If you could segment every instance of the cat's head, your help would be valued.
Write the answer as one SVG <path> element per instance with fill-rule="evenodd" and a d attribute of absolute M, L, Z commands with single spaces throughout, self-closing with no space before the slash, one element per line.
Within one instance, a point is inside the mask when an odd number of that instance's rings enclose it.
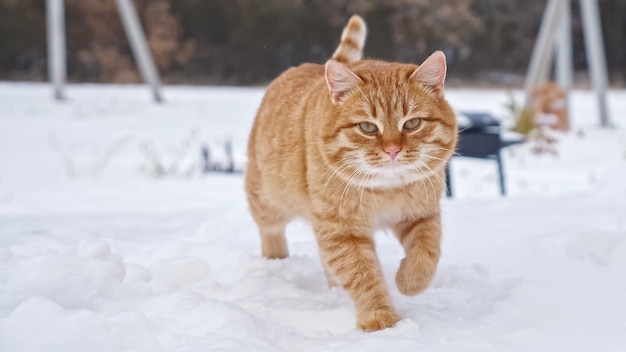
<path fill-rule="evenodd" d="M 455 114 L 443 96 L 443 88 L 446 71 L 445 55 L 437 51 L 419 66 L 375 61 L 361 61 L 347 67 L 340 63 L 331 60 L 326 63 L 325 76 L 332 103 L 331 112 L 323 129 L 323 151 L 333 169 L 344 168 L 341 173 L 370 188 L 394 188 L 423 179 L 441 171 L 454 151 L 457 138 L 457 128 Z"/>

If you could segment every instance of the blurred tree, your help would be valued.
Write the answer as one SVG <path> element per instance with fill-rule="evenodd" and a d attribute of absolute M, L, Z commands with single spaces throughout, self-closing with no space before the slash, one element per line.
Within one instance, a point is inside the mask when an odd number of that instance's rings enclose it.
<path fill-rule="evenodd" d="M 44 2 L 35 0 L 0 0 L 0 79 L 39 80 L 45 79 L 46 39 Z"/>
<path fill-rule="evenodd" d="M 66 16 L 66 25 L 68 56 L 68 72 L 71 78 L 81 81 L 124 82 L 139 82 L 139 75 L 135 68 L 117 10 L 115 2 L 110 0 L 65 0 Z"/>
<path fill-rule="evenodd" d="M 323 63 L 332 53 L 338 43 L 341 30 L 349 16 L 355 13 L 361 14 L 367 22 L 369 30 L 365 52 L 366 57 L 397 61 L 418 63 L 435 50 L 443 50 L 448 58 L 450 77 L 496 84 L 520 85 L 530 57 L 546 0 L 265 0 L 134 0 L 154 56 L 165 83 L 264 84 L 288 67 L 304 62 Z M 137 82 L 139 77 L 113 0 L 65 0 L 67 24 L 68 62 L 70 79 L 77 81 L 115 82 Z M 0 79 L 46 79 L 45 0 L 0 0 Z M 626 0 L 600 0 L 608 64 L 613 82 L 624 84 L 626 72 Z M 584 50 L 576 0 L 574 4 L 574 42 L 575 68 L 585 69 Z"/>

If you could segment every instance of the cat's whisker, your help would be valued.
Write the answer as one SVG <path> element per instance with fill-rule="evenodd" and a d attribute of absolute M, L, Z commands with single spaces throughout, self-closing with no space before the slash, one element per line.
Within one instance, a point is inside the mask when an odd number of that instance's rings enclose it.
<path fill-rule="evenodd" d="M 421 171 L 421 166 L 420 168 L 419 166 L 414 169 L 420 174 L 420 179 L 422 182 L 426 196 L 427 204 L 430 204 L 428 192 L 428 190 L 426 186 L 425 179 L 427 179 L 428 178 L 423 171 L 422 169 Z"/>
<path fill-rule="evenodd" d="M 455 150 L 450 149 L 441 147 L 436 147 L 432 148 L 429 148 L 435 150 L 439 150 L 447 152 L 452 152 L 452 155 L 460 156 L 460 154 Z"/>
<path fill-rule="evenodd" d="M 425 162 L 421 162 L 419 165 L 425 172 L 428 177 L 433 176 L 439 179 L 439 182 L 441 179 L 435 170 L 431 167 Z"/>
<path fill-rule="evenodd" d="M 363 197 L 364 191 L 368 184 L 369 180 L 373 174 L 372 174 L 371 170 L 367 169 L 365 177 L 362 179 L 361 186 L 361 192 L 359 204 L 360 208 L 360 214 L 363 219 L 364 217 L 362 205 L 363 203 Z"/>
<path fill-rule="evenodd" d="M 419 178 L 418 180 L 422 182 L 426 197 L 427 201 L 427 204 L 429 204 L 429 197 L 428 192 L 425 181 L 428 177 L 428 176 L 421 167 L 422 163 L 421 162 L 416 165 L 412 165 L 412 170 L 419 174 Z"/>
<path fill-rule="evenodd" d="M 366 179 L 367 175 L 369 172 L 370 171 L 366 171 L 366 173 L 365 177 L 362 178 L 360 183 L 359 186 L 360 191 L 359 206 L 359 212 L 362 218 L 364 217 L 363 212 L 362 206 L 362 202 L 364 190 L 364 182 Z"/>
<path fill-rule="evenodd" d="M 350 166 L 352 162 L 358 160 L 358 156 L 350 156 L 348 157 L 339 159 L 331 165 L 329 166 L 324 175 L 324 177 L 330 172 L 334 172 L 341 168 L 345 166 Z M 338 168 L 337 165 L 342 165 Z"/>
<path fill-rule="evenodd" d="M 423 157 L 429 159 L 441 161 L 447 162 L 449 160 L 441 158 L 428 155 L 420 155 L 420 157 Z"/>
<path fill-rule="evenodd" d="M 450 161 L 442 158 L 426 155 L 421 155 L 421 157 L 422 157 L 429 160 L 434 160 L 443 162 L 445 165 L 448 161 Z M 422 163 L 430 170 L 435 174 L 436 174 L 432 168 L 432 167 L 429 166 L 427 162 Z"/>
<path fill-rule="evenodd" d="M 348 180 L 345 185 L 340 199 L 339 211 L 340 213 L 340 221 L 342 220 L 343 216 L 343 200 L 345 196 L 347 191 L 351 188 L 356 177 L 358 177 L 361 172 L 368 166 L 364 164 L 357 169 L 355 171 Z"/>
<path fill-rule="evenodd" d="M 433 197 L 437 197 L 437 193 L 435 190 L 435 186 L 434 188 L 433 183 L 430 179 L 430 177 L 426 176 L 423 177 L 422 182 L 424 185 L 424 190 L 426 193 L 426 204 L 430 204 L 430 200 L 428 194 L 428 188 L 426 188 L 426 181 L 427 179 L 430 184 L 430 188 L 433 192 Z M 422 170 L 420 169 L 424 175 L 427 174 Z"/>
<path fill-rule="evenodd" d="M 436 191 L 433 183 L 430 177 L 426 177 L 426 181 L 427 179 L 430 184 L 431 188 L 431 189 L 433 193 L 433 197 L 434 196 L 436 200 L 437 199 L 439 198 Z M 426 168 L 427 167 L 429 166 L 425 164 Z M 427 203 L 428 201 L 428 196 L 427 198 Z M 426 188 L 425 184 L 424 187 Z"/>
<path fill-rule="evenodd" d="M 357 156 L 353 156 L 353 157 L 342 159 L 334 163 L 329 169 L 326 173 L 325 175 L 329 173 L 327 172 L 332 172 L 332 173 L 328 178 L 326 182 L 324 188 L 325 192 L 329 184 L 330 183 L 336 179 L 342 172 L 346 170 L 350 167 L 354 165 L 352 165 L 352 162 L 359 160 Z M 335 165 L 340 164 L 340 163 L 344 164 L 337 168 L 334 168 Z"/>
<path fill-rule="evenodd" d="M 445 191 L 447 192 L 447 185 L 446 183 L 438 173 L 429 166 L 426 164 L 422 165 L 427 168 L 431 173 L 431 174 L 435 176 L 440 183 L 441 184 L 443 185 Z"/>
<path fill-rule="evenodd" d="M 344 188 L 344 192 L 343 190 L 342 195 L 340 203 L 340 208 L 342 207 L 341 203 L 343 202 L 343 199 L 345 195 L 347 195 L 354 184 L 356 180 L 363 172 L 367 167 L 367 165 L 362 165 L 362 166 L 358 168 L 349 180 L 345 187 Z M 358 193 L 358 189 L 357 187 L 357 191 Z"/>
<path fill-rule="evenodd" d="M 335 167 L 331 167 L 328 171 L 326 171 L 325 175 L 331 172 L 331 175 L 328 177 L 324 187 L 324 191 L 326 190 L 327 186 L 345 170 L 349 168 L 351 165 L 350 163 L 346 163 L 336 168 Z M 335 163 L 336 165 L 345 161 L 341 160 Z"/>

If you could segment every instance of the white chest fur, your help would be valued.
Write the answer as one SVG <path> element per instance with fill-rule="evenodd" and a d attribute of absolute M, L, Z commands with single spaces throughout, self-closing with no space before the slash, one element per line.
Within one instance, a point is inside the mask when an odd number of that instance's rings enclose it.
<path fill-rule="evenodd" d="M 387 229 L 401 221 L 402 221 L 403 217 L 403 212 L 398 208 L 389 207 L 391 208 L 384 209 L 377 212 L 375 217 L 374 226 L 376 230 L 383 229 Z"/>

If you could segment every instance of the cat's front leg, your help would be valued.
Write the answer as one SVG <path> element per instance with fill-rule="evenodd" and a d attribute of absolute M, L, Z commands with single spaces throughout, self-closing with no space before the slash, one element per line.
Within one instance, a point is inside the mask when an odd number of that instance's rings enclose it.
<path fill-rule="evenodd" d="M 392 326 L 401 319 L 395 312 L 390 296 L 386 287 L 375 251 L 374 243 L 371 237 L 366 235 L 359 235 L 349 232 L 331 230 L 335 225 L 324 224 L 315 226 L 315 230 L 321 256 L 337 281 L 348 293 L 354 302 L 357 313 L 357 325 L 359 329 L 366 331 L 374 331 L 384 329 Z"/>
<path fill-rule="evenodd" d="M 414 296 L 426 289 L 434 276 L 440 257 L 441 227 L 440 216 L 438 212 L 437 214 L 424 218 L 416 220 L 402 222 L 394 226 L 394 231 L 404 248 L 406 256 L 402 261 L 396 275 L 396 283 L 400 292 L 406 295 Z"/>

